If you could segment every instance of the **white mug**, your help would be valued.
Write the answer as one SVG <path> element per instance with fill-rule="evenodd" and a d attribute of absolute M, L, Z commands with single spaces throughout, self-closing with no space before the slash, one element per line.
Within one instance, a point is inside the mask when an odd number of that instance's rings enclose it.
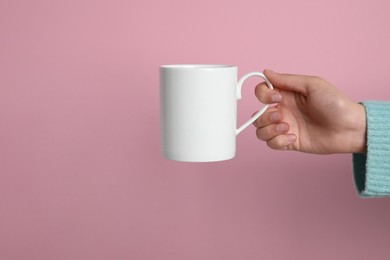
<path fill-rule="evenodd" d="M 228 65 L 162 65 L 160 69 L 160 104 L 161 150 L 166 159 L 191 162 L 207 162 L 227 160 L 235 157 L 236 147 L 236 136 L 243 130 L 251 124 L 267 109 L 268 105 L 264 105 L 254 116 L 240 127 L 236 129 L 237 107 L 237 99 L 241 99 L 241 90 L 243 81 L 252 76 L 258 76 L 264 79 L 269 88 L 273 89 L 272 85 L 262 72 L 253 72 L 246 74 L 237 82 L 237 67 Z"/>

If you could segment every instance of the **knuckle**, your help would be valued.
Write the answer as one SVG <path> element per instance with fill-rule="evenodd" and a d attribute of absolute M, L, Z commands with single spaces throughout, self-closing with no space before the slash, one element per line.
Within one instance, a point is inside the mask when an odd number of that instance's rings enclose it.
<path fill-rule="evenodd" d="M 258 119 L 259 125 L 262 126 L 266 125 L 267 123 L 267 116 L 268 115 L 265 114 L 261 115 Z"/>
<path fill-rule="evenodd" d="M 285 149 L 285 143 L 283 138 L 284 137 L 280 135 L 273 138 L 268 141 L 267 140 L 267 144 L 270 148 L 278 150 L 282 150 Z"/>
<path fill-rule="evenodd" d="M 266 125 L 268 126 L 257 128 L 257 129 L 256 133 L 258 138 L 259 139 L 263 141 L 268 141 L 274 139 L 278 136 L 278 134 L 276 130 L 276 125 Z"/>
<path fill-rule="evenodd" d="M 262 128 L 257 128 L 256 133 L 256 135 L 259 140 L 266 141 L 266 139 L 264 137 L 264 129 Z"/>
<path fill-rule="evenodd" d="M 277 149 L 277 145 L 276 147 L 275 142 L 272 141 L 274 140 L 270 140 L 268 141 L 267 142 L 267 146 L 271 148 L 272 149 Z"/>
<path fill-rule="evenodd" d="M 320 77 L 318 76 L 310 76 L 309 81 L 311 84 L 315 85 L 321 82 L 322 81 L 324 80 Z"/>
<path fill-rule="evenodd" d="M 262 127 L 266 125 L 265 119 L 265 115 L 263 114 L 254 121 L 254 125 L 258 128 Z"/>
<path fill-rule="evenodd" d="M 264 85 L 266 84 L 264 83 L 260 83 L 262 84 L 257 85 L 255 89 L 255 94 L 258 98 L 258 99 L 263 102 L 268 100 L 267 99 L 268 95 L 267 96 L 268 91 L 268 87 Z"/>
<path fill-rule="evenodd" d="M 266 126 L 268 127 L 262 127 L 257 129 L 257 135 L 258 139 L 263 140 L 261 141 L 266 141 L 270 139 L 271 138 L 270 127 Z"/>

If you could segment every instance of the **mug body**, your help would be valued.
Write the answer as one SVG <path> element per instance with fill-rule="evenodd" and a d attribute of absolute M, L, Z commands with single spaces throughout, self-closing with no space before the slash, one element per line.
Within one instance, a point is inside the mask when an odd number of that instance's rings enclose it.
<path fill-rule="evenodd" d="M 237 79 L 237 67 L 226 65 L 166 65 L 160 67 L 160 104 L 161 150 L 166 159 L 193 162 L 206 162 L 227 160 L 235 157 L 236 137 L 236 111 L 237 101 L 236 97 Z"/>

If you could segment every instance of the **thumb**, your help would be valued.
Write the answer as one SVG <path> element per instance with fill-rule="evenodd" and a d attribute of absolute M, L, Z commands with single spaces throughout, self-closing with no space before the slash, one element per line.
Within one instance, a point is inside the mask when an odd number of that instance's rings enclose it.
<path fill-rule="evenodd" d="M 269 80 L 273 85 L 275 87 L 281 89 L 300 93 L 304 95 L 306 95 L 308 89 L 310 85 L 310 76 L 297 75 L 293 74 L 284 74 L 278 73 L 268 69 L 264 69 L 264 74 Z"/>

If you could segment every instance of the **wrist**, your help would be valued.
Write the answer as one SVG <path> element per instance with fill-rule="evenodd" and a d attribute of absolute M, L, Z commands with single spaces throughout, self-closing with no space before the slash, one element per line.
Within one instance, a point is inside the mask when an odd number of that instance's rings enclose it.
<path fill-rule="evenodd" d="M 350 145 L 351 143 L 351 153 L 365 153 L 367 148 L 367 136 L 366 113 L 365 109 L 363 105 L 358 103 L 353 103 L 353 121 L 354 121 Z"/>

